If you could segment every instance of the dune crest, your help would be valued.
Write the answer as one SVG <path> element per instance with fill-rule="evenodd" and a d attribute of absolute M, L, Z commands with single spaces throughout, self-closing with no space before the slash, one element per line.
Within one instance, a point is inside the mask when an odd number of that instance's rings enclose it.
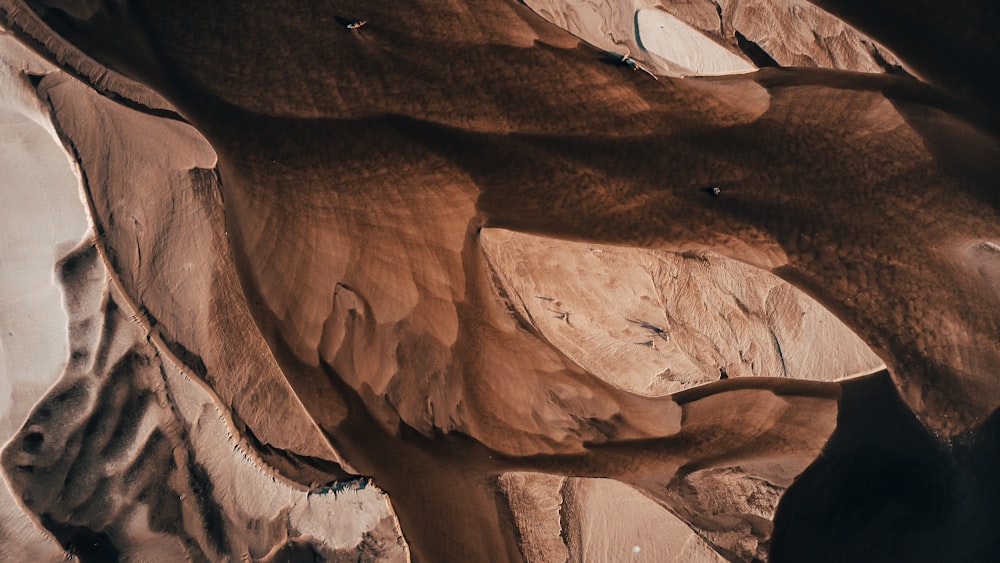
<path fill-rule="evenodd" d="M 600 0 L 526 0 L 526 4 L 541 16 L 604 51 L 629 56 L 655 74 L 670 76 L 707 76 L 741 74 L 767 66 L 794 66 L 827 68 L 879 73 L 902 70 L 901 63 L 889 50 L 814 4 L 799 0 L 727 0 L 719 2 L 700 0 L 681 2 L 650 0 L 631 0 L 625 3 Z"/>
<path fill-rule="evenodd" d="M 2 208 L 12 212 L 0 234 L 4 278 L 2 286 L 3 369 L 0 384 L 8 386 L 8 397 L 0 402 L 3 473 L 7 486 L 0 497 L 0 535 L 3 560 L 15 553 L 35 561 L 62 560 L 70 553 L 88 560 L 121 557 L 139 560 L 223 558 L 242 554 L 257 558 L 295 552 L 325 559 L 371 557 L 389 561 L 408 561 L 409 553 L 386 497 L 370 481 L 353 476 L 334 482 L 333 461 L 310 469 L 308 457 L 278 451 L 251 435 L 234 434 L 233 413 L 220 411 L 213 395 L 190 369 L 186 346 L 169 346 L 145 307 L 140 311 L 120 292 L 136 278 L 115 279 L 106 267 L 116 259 L 90 217 L 91 189 L 84 179 L 102 176 L 69 156 L 50 105 L 58 96 L 37 99 L 28 77 L 49 75 L 71 91 L 75 83 L 58 81 L 59 73 L 4 35 L 0 40 L 7 91 L 0 117 L 9 136 L 3 155 L 2 197 L 16 199 Z M 23 322 L 32 320 L 49 337 L 40 339 Z M 285 461 L 277 469 L 261 462 L 261 455 Z M 281 471 L 306 482 L 300 484 L 280 477 Z M 44 291 L 50 280 L 55 291 Z"/>
<path fill-rule="evenodd" d="M 562 241 L 497 229 L 483 229 L 480 241 L 511 309 L 525 318 L 545 339 L 590 372 L 623 389 L 646 395 L 662 395 L 728 377 L 782 377 L 831 382 L 884 369 L 884 363 L 854 334 L 822 306 L 771 274 L 710 253 L 688 252 L 679 253 Z"/>

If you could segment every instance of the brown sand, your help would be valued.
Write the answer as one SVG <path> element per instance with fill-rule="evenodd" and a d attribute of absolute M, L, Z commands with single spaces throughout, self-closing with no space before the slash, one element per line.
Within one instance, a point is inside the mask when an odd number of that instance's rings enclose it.
<path fill-rule="evenodd" d="M 126 110 L 92 93 L 85 104 L 58 74 L 41 79 L 38 87 L 85 171 L 103 251 L 128 298 L 151 313 L 165 346 L 193 373 L 203 377 L 253 432 L 292 454 L 338 460 L 338 454 L 389 493 L 416 560 L 518 559 L 522 553 L 498 503 L 495 475 L 511 470 L 613 478 L 632 485 L 670 509 L 722 553 L 735 558 L 765 557 L 776 496 L 816 457 L 835 425 L 839 385 L 774 379 L 722 381 L 669 397 L 645 398 L 608 385 L 516 321 L 488 269 L 479 230 L 485 226 L 596 243 L 684 251 L 709 251 L 775 272 L 825 305 L 879 355 L 922 421 L 947 437 L 977 426 L 1000 403 L 997 294 L 978 257 L 970 262 L 957 249 L 1000 240 L 995 196 L 988 188 L 1000 162 L 998 142 L 958 117 L 941 97 L 910 79 L 823 71 L 761 71 L 751 79 L 661 81 L 610 64 L 516 3 L 451 2 L 366 7 L 363 15 L 338 6 L 142 5 L 85 19 L 50 13 L 48 22 L 86 52 L 158 89 L 218 153 L 219 178 L 207 172 L 215 162 L 193 128 L 150 111 Z M 113 27 L 141 37 L 148 48 L 127 52 L 104 31 Z M 31 17 L 7 4 L 5 24 L 24 31 Z M 336 18 L 368 18 L 362 31 L 346 31 Z M 68 61 L 72 51 L 46 35 L 47 49 Z M 214 267 L 181 275 L 190 256 Z M 119 148 L 108 153 L 102 132 L 111 130 Z M 226 246 L 228 241 L 246 300 L 242 300 Z M 237 354 L 226 346 L 236 337 L 251 350 Z M 750 490 L 764 493 L 760 504 L 742 502 Z M 709 184 L 723 188 L 717 199 L 700 190 Z M 138 172 L 153 164 L 165 181 Z M 263 403 L 283 419 L 264 417 Z M 259 380 L 244 376 L 263 364 Z M 285 461 L 286 475 L 303 477 Z"/>

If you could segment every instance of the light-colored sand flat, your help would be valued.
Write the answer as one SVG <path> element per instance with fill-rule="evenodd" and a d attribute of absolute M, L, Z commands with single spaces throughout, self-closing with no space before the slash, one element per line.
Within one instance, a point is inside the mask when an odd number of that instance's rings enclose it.
<path fill-rule="evenodd" d="M 543 474 L 512 472 L 499 477 L 501 488 L 508 500 L 517 523 L 526 559 L 533 562 L 582 561 L 608 561 L 720 563 L 725 560 L 683 522 L 662 506 L 627 485 L 610 479 L 560 478 Z"/>
<path fill-rule="evenodd" d="M 563 488 L 565 518 L 572 523 L 574 533 L 569 534 L 571 560 L 659 562 L 721 562 L 726 561 L 683 522 L 661 506 L 628 486 L 613 480 L 593 479 L 570 479 Z"/>
<path fill-rule="evenodd" d="M 32 404 L 57 378 L 68 356 L 66 314 L 63 309 L 60 287 L 55 278 L 55 264 L 62 253 L 76 245 L 88 232 L 86 213 L 79 194 L 79 182 L 52 128 L 20 71 L 0 61 L 0 168 L 0 329 L 0 441 L 5 441 L 20 424 Z M 0 49 L 14 41 L 0 35 Z"/>
<path fill-rule="evenodd" d="M 56 263 L 63 253 L 89 234 L 85 210 L 79 194 L 79 182 L 42 109 L 22 75 L 19 57 L 0 57 L 0 444 L 5 444 L 18 430 L 32 407 L 58 379 L 69 356 L 66 312 L 56 273 Z M 56 561 L 65 558 L 62 549 L 29 518 L 4 483 L 0 490 L 0 559 L 17 556 L 30 561 Z M 0 35 L 0 54 L 16 43 L 6 35 Z"/>
<path fill-rule="evenodd" d="M 669 13 L 653 8 L 639 9 L 635 15 L 637 42 L 648 52 L 669 62 L 675 71 L 687 76 L 714 76 L 747 73 L 757 69 L 754 65 L 720 45 L 694 28 Z"/>
<path fill-rule="evenodd" d="M 625 390 L 646 395 L 662 395 L 728 377 L 780 377 L 820 381 L 835 381 L 885 368 L 883 362 L 847 327 L 818 303 L 773 274 L 711 253 L 662 251 L 563 241 L 498 229 L 483 229 L 481 239 L 487 258 L 511 307 L 554 346 L 590 372 Z"/>

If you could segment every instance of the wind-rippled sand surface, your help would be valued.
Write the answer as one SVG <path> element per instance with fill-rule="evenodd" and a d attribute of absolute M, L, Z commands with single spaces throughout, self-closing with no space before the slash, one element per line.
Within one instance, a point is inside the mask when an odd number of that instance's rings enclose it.
<path fill-rule="evenodd" d="M 4 472 L 14 495 L 62 545 L 85 559 L 75 532 L 128 560 L 160 551 L 196 559 L 321 557 L 434 561 L 526 560 L 771 560 L 974 558 L 995 551 L 995 427 L 1000 359 L 1000 220 L 995 189 L 1000 143 L 973 120 L 980 114 L 902 72 L 865 36 L 813 7 L 747 2 L 719 7 L 717 32 L 698 17 L 699 7 L 635 6 L 674 18 L 746 65 L 762 66 L 759 50 L 771 49 L 771 62 L 882 70 L 880 75 L 825 68 L 768 68 L 739 76 L 679 79 L 653 73 L 680 68 L 633 52 L 641 72 L 556 27 L 522 4 L 504 1 L 381 3 L 34 3 L 0 2 L 0 22 L 47 60 L 14 67 L 35 92 L 79 172 L 95 241 L 71 255 L 108 276 L 88 314 L 130 328 L 85 341 L 91 354 L 113 355 L 129 376 L 69 356 L 65 375 L 4 450 Z M 157 494 L 142 488 L 165 462 L 122 473 L 101 468 L 131 447 L 172 458 Z M 585 38 L 588 22 L 632 26 L 628 17 L 569 16 L 551 11 L 591 3 L 547 3 L 545 16 Z M 809 42 L 754 39 L 793 25 L 814 26 L 827 54 L 796 59 Z M 36 444 L 48 411 L 76 422 Z M 237 449 L 247 460 L 204 462 L 205 448 Z M 642 45 L 663 20 L 648 14 L 635 20 Z M 156 414 L 105 420 L 119 410 Z M 790 18 L 765 27 L 763 12 Z M 81 315 L 67 299 L 70 327 Z M 195 399 L 170 390 L 185 382 Z"/>

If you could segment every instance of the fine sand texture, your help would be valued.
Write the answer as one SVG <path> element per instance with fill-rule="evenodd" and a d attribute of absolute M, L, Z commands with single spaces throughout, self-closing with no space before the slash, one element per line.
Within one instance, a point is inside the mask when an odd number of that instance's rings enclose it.
<path fill-rule="evenodd" d="M 872 72 L 901 71 L 901 63 L 889 50 L 842 21 L 809 2 L 798 0 L 692 0 L 681 2 L 650 0 L 629 0 L 622 2 L 608 2 L 601 0 L 528 0 L 524 3 L 541 16 L 602 50 L 619 55 L 629 55 L 657 74 L 673 76 L 706 76 L 747 73 L 765 66 L 817 67 Z"/>
<path fill-rule="evenodd" d="M 54 275 L 55 264 L 62 254 L 90 233 L 79 192 L 79 183 L 68 158 L 29 83 L 20 75 L 22 55 L 33 56 L 8 37 L 0 37 L 5 56 L 0 65 L 0 444 L 5 443 L 19 430 L 31 408 L 58 379 L 69 353 L 67 346 L 68 323 L 60 286 Z M 0 488 L 0 543 L 5 554 L 19 553 L 28 561 L 59 561 L 64 553 L 52 538 L 37 527 L 36 522 L 24 513 L 7 487 Z"/>
<path fill-rule="evenodd" d="M 207 392 L 158 355 L 155 346 L 145 340 L 142 326 L 120 306 L 106 269 L 90 239 L 60 259 L 56 269 L 65 292 L 72 354 L 58 383 L 41 399 L 3 450 L 2 465 L 7 482 L 26 510 L 39 516 L 39 521 L 69 553 L 87 561 L 221 560 L 245 556 L 257 561 L 293 547 L 324 560 L 367 558 L 406 561 L 406 550 L 385 497 L 365 480 L 338 483 L 313 491 L 275 480 L 231 439 L 230 428 Z M 4 559 L 13 558 L 15 545 L 5 545 Z"/>
<path fill-rule="evenodd" d="M 662 395 L 730 377 L 779 377 L 823 381 L 836 381 L 885 369 L 883 363 L 857 336 L 819 304 L 778 277 L 751 266 L 710 253 L 679 253 L 565 241 L 496 229 L 483 229 L 480 239 L 490 267 L 511 308 L 529 326 L 578 365 L 615 386 L 637 394 Z"/>
<path fill-rule="evenodd" d="M 357 5 L 345 3 L 26 4 L 2 0 L 0 21 L 51 64 L 25 75 L 78 170 L 94 238 L 61 263 L 104 265 L 99 316 L 122 330 L 89 342 L 94 354 L 69 360 L 61 383 L 35 408 L 3 455 L 7 478 L 29 512 L 65 546 L 65 521 L 85 529 L 110 551 L 139 553 L 153 532 L 173 534 L 165 543 L 209 558 L 346 553 L 425 561 L 665 559 L 816 560 L 881 549 L 878 537 L 909 538 L 898 510 L 966 531 L 928 553 L 990 553 L 992 513 L 974 498 L 994 498 L 978 479 L 996 460 L 988 446 L 1000 397 L 1000 296 L 998 282 L 1000 144 L 970 108 L 906 74 L 874 71 L 896 68 L 886 51 L 829 15 L 802 4 L 720 4 L 718 33 L 686 16 L 707 7 L 634 6 L 611 18 L 607 4 L 555 4 L 572 34 L 519 2 L 478 0 Z M 161 480 L 182 499 L 169 521 L 138 528 L 109 523 L 139 521 L 148 501 L 120 472 L 92 477 L 99 460 L 140 450 L 157 427 L 174 466 Z M 263 516 L 256 476 L 280 482 L 287 499 L 329 489 L 364 497 L 361 508 L 334 503 L 325 528 L 296 524 L 293 530 Z M 737 60 L 776 68 L 709 78 L 654 77 L 665 53 L 683 68 Z M 223 432 L 253 463 L 248 477 L 213 469 L 199 447 Z M 661 50 L 634 71 L 599 40 L 607 30 Z M 114 405 L 178 404 L 115 440 Z M 88 363 L 95 353 L 135 374 L 117 379 Z M 205 398 L 183 402 L 171 383 L 190 380 Z M 47 413 L 67 417 L 51 440 L 39 429 Z M 920 473 L 900 471 L 927 451 L 935 464 Z M 684 25 L 681 45 L 649 36 Z M 70 501 L 60 505 L 46 471 L 57 474 Z M 809 35 L 823 38 L 832 62 L 822 64 Z M 261 524 L 259 535 L 234 531 L 248 518 Z M 886 406 L 858 407 L 866 388 Z M 922 499 L 911 482 L 945 491 Z M 203 426 L 202 438 L 175 429 Z M 872 490 L 870 507 L 854 490 Z M 811 502 L 824 510 L 803 518 Z"/>
<path fill-rule="evenodd" d="M 408 552 L 386 498 L 368 479 L 355 477 L 332 482 L 329 474 L 312 471 L 326 478 L 301 484 L 281 479 L 261 458 L 275 452 L 260 442 L 239 444 L 229 413 L 220 412 L 218 398 L 184 372 L 187 368 L 141 320 L 119 293 L 95 244 L 79 175 L 51 122 L 48 108 L 39 102 L 28 78 L 32 72 L 52 72 L 46 63 L 5 36 L 0 38 L 5 65 L 2 161 L 3 230 L 0 234 L 3 282 L 0 297 L 3 359 L 0 439 L 6 444 L 1 458 L 6 485 L 0 497 L 0 561 L 57 561 L 73 555 L 81 561 L 221 560 L 231 558 L 283 561 L 291 558 L 408 560 Z"/>

